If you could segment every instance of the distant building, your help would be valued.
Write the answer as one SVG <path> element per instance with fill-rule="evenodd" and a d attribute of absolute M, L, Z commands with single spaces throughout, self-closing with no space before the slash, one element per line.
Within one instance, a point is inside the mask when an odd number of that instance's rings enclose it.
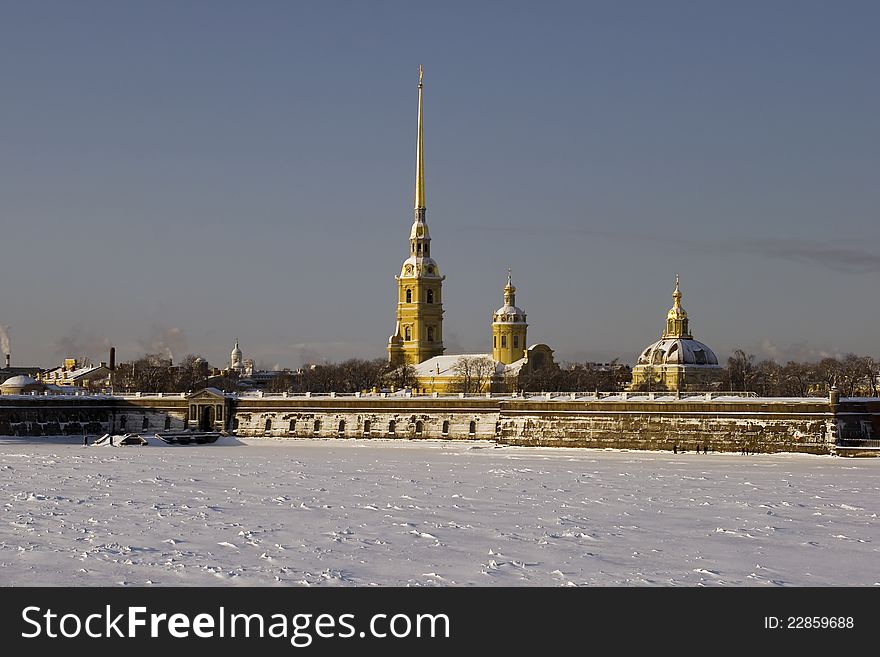
<path fill-rule="evenodd" d="M 0 369 L 0 383 L 4 382 L 10 378 L 21 375 L 36 378 L 43 372 L 43 369 L 35 366 L 31 367 L 17 367 L 7 366 Z"/>
<path fill-rule="evenodd" d="M 667 315 L 666 326 L 661 339 L 645 348 L 639 357 L 637 363 L 632 372 L 632 390 L 657 389 L 690 391 L 697 390 L 709 390 L 719 385 L 724 369 L 719 365 L 715 353 L 706 345 L 693 339 L 690 331 L 688 314 L 681 305 L 682 294 L 680 290 L 678 274 L 673 295 L 674 303 Z"/>
<path fill-rule="evenodd" d="M 71 387 L 76 387 L 88 390 L 98 390 L 109 386 L 111 371 L 104 362 L 96 366 L 84 363 L 72 358 L 66 358 L 62 366 L 42 373 L 39 377 L 40 382 L 48 386 Z"/>
<path fill-rule="evenodd" d="M 45 390 L 45 386 L 31 376 L 21 374 L 6 379 L 0 386 L 0 394 L 7 395 L 13 395 L 28 394 L 32 392 L 41 392 Z"/>
<path fill-rule="evenodd" d="M 234 347 L 230 355 L 230 365 L 228 369 L 217 372 L 216 377 L 231 377 L 237 379 L 237 387 L 244 389 L 264 389 L 275 378 L 282 375 L 296 376 L 301 373 L 290 369 L 274 370 L 257 370 L 254 359 L 245 359 L 238 340 L 236 338 Z"/>

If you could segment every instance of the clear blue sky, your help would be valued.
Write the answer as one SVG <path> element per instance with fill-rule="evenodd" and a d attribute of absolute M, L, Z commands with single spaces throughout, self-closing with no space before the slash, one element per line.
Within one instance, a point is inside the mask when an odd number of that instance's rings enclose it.
<path fill-rule="evenodd" d="M 222 364 L 237 336 L 246 355 L 265 365 L 296 366 L 303 360 L 381 357 L 394 326 L 395 275 L 407 253 L 414 167 L 417 67 L 424 64 L 427 214 L 435 257 L 444 273 L 447 352 L 489 350 L 491 310 L 500 305 L 506 269 L 512 266 L 520 304 L 530 315 L 529 341 L 550 343 L 560 360 L 634 358 L 661 330 L 677 270 L 695 335 L 725 357 L 736 347 L 784 359 L 850 351 L 878 356 L 880 254 L 880 88 L 878 82 L 880 3 L 847 1 L 482 3 L 201 1 L 83 2 L 0 2 L 0 324 L 10 325 L 14 363 L 50 365 L 73 351 L 99 358 L 109 340 L 126 360 L 168 342 L 177 357 L 192 351 Z"/>

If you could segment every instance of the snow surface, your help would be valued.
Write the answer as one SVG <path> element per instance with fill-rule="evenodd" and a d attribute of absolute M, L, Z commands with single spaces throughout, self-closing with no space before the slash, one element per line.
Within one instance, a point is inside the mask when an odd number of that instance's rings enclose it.
<path fill-rule="evenodd" d="M 880 460 L 789 454 L 777 455 L 697 454 L 502 447 L 485 442 L 346 440 L 239 440 L 227 437 L 210 446 L 83 447 L 67 439 L 0 439 L 0 585 L 582 585 L 880 585 Z"/>

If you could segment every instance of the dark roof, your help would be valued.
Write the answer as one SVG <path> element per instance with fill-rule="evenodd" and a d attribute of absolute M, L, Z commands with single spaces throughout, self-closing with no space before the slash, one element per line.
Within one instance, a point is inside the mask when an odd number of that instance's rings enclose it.
<path fill-rule="evenodd" d="M 14 376 L 24 375 L 33 377 L 37 374 L 43 372 L 43 368 L 34 366 L 29 367 L 8 367 L 0 368 L 0 383 L 1 383 Z"/>

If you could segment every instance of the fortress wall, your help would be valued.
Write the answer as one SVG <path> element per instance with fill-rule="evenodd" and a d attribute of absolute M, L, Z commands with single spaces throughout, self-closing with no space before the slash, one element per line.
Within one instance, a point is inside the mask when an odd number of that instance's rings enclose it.
<path fill-rule="evenodd" d="M 409 398 L 299 398 L 244 398 L 238 400 L 233 423 L 236 435 L 272 438 L 307 437 L 340 438 L 366 438 L 494 439 L 498 428 L 499 413 L 497 400 L 485 398 L 454 399 L 421 397 Z M 421 422 L 421 434 L 417 431 Z"/>
<path fill-rule="evenodd" d="M 179 395 L 153 395 L 149 396 L 127 396 L 121 399 L 115 408 L 114 430 L 118 432 L 143 433 L 157 433 L 167 428 L 178 430 L 186 428 L 188 408 L 187 397 Z M 124 430 L 122 426 L 122 416 L 126 418 Z"/>
<path fill-rule="evenodd" d="M 734 401 L 691 400 L 671 401 L 542 401 L 471 398 L 464 399 L 419 397 L 402 399 L 354 398 L 297 398 L 281 399 L 240 399 L 235 413 L 236 435 L 273 438 L 306 437 L 365 438 L 365 423 L 369 421 L 369 438 L 490 439 L 507 444 L 527 446 L 554 446 L 694 451 L 697 446 L 716 451 L 790 451 L 823 454 L 831 453 L 838 428 L 828 402 L 822 399 L 777 401 L 764 399 L 745 399 Z M 389 421 L 395 421 L 395 434 L 389 433 Z M 422 434 L 416 434 L 416 422 L 422 421 Z M 475 433 L 470 433 L 470 421 L 475 422 Z M 448 433 L 443 432 L 443 423 L 448 422 Z"/>
<path fill-rule="evenodd" d="M 165 428 L 167 416 L 171 418 L 171 428 L 184 428 L 187 409 L 186 398 L 162 396 L 129 398 L 102 396 L 38 396 L 23 395 L 19 396 L 0 396 L 0 436 L 100 435 L 110 432 L 156 432 Z M 125 417 L 125 428 L 122 427 L 122 417 Z M 144 429 L 144 418 L 148 423 Z"/>
<path fill-rule="evenodd" d="M 695 451 L 697 446 L 716 451 L 788 451 L 825 454 L 835 451 L 867 447 L 880 455 L 880 400 L 843 399 L 833 404 L 826 399 L 719 398 L 711 396 L 661 400 L 615 396 L 609 399 L 477 397 L 279 396 L 227 397 L 226 428 L 241 436 L 274 439 L 302 437 L 491 440 L 513 445 Z M 0 396 L 0 435 L 76 435 L 115 432 L 154 433 L 165 428 L 166 418 L 174 429 L 184 428 L 191 398 L 180 395 L 107 397 L 97 396 L 24 396 Z M 388 424 L 395 422 L 393 434 Z"/>
<path fill-rule="evenodd" d="M 535 403 L 502 403 L 500 442 L 516 445 L 610 448 L 693 451 L 697 449 L 715 451 L 741 451 L 778 452 L 783 451 L 828 454 L 834 448 L 836 432 L 835 420 L 827 403 L 768 403 L 764 400 L 746 400 L 732 403 L 637 402 Z"/>

